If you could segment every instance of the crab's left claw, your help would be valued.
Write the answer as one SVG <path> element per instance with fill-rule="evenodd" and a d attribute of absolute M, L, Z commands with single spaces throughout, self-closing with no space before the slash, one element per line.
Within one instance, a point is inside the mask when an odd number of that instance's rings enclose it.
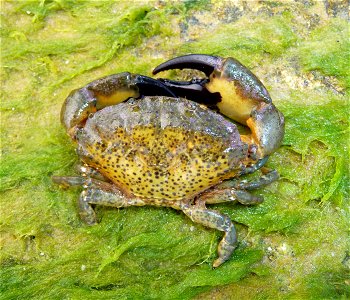
<path fill-rule="evenodd" d="M 114 74 L 96 80 L 79 89 L 72 91 L 66 99 L 61 111 L 61 121 L 70 136 L 74 139 L 77 131 L 80 127 L 83 127 L 89 115 L 105 107 L 117 104 L 126 100 L 129 98 L 140 98 L 143 96 L 165 96 L 176 97 L 174 93 L 170 90 L 161 82 L 152 78 L 127 72 Z"/>
<path fill-rule="evenodd" d="M 206 104 L 215 105 L 221 113 L 234 120 L 240 123 L 248 126 L 251 130 L 251 134 L 242 137 L 247 143 L 257 148 L 255 153 L 258 160 L 262 160 L 273 152 L 279 147 L 284 135 L 284 118 L 282 114 L 272 103 L 271 97 L 261 82 L 253 73 L 234 58 L 223 58 L 209 55 L 191 54 L 172 59 L 158 66 L 154 69 L 153 74 L 170 69 L 182 69 L 187 68 L 200 70 L 206 74 L 209 78 L 200 80 L 196 79 L 189 82 L 179 82 L 162 79 L 162 82 L 172 90 L 179 96 L 184 96 L 192 100 Z M 202 97 L 197 96 L 202 92 Z"/>

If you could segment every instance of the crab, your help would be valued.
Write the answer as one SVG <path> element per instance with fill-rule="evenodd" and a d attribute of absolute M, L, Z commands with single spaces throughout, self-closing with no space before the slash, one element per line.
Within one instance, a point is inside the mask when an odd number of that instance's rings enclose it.
<path fill-rule="evenodd" d="M 61 121 L 68 134 L 77 145 L 77 152 L 82 162 L 79 168 L 82 176 L 54 176 L 52 181 L 66 187 L 83 186 L 78 203 L 81 218 L 89 225 L 96 224 L 98 220 L 92 206 L 101 205 L 122 208 L 130 206 L 152 205 L 180 210 L 194 222 L 222 231 L 224 235 L 218 246 L 218 256 L 212 264 L 215 269 L 229 259 L 238 243 L 235 227 L 230 217 L 205 205 L 227 202 L 238 202 L 244 205 L 260 204 L 263 200 L 262 196 L 251 195 L 250 190 L 257 189 L 278 179 L 278 173 L 263 166 L 268 158 L 280 145 L 284 135 L 284 116 L 274 105 L 265 87 L 255 75 L 235 59 L 197 54 L 192 54 L 171 59 L 155 68 L 153 74 L 172 69 L 196 69 L 205 73 L 205 78 L 186 81 L 174 81 L 166 79 L 156 79 L 126 72 L 112 75 L 96 80 L 79 89 L 72 91 L 63 104 L 61 115 Z M 242 180 L 240 176 L 257 171 L 261 168 L 261 176 L 254 181 Z M 250 133 L 240 134 L 234 121 L 249 127 Z"/>

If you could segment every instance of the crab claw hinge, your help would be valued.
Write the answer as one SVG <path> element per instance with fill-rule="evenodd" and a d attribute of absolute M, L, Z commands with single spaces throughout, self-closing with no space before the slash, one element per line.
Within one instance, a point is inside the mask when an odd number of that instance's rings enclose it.
<path fill-rule="evenodd" d="M 271 97 L 266 89 L 259 79 L 247 68 L 234 58 L 223 58 L 215 56 L 196 54 L 191 54 L 172 59 L 161 64 L 154 69 L 153 74 L 172 69 L 182 69 L 186 68 L 195 69 L 204 72 L 208 78 L 200 80 L 187 82 L 179 82 L 160 79 L 170 90 L 181 96 L 181 89 L 186 90 L 186 94 L 189 99 L 206 104 L 210 103 L 216 106 L 220 113 L 240 123 L 248 126 L 251 131 L 251 135 L 243 135 L 241 139 L 249 144 L 257 146 L 257 157 L 260 159 L 267 156 L 273 152 L 279 147 L 284 135 L 284 117 L 272 103 Z M 202 91 L 202 98 L 198 97 L 198 92 L 193 93 L 193 98 L 189 90 Z"/>

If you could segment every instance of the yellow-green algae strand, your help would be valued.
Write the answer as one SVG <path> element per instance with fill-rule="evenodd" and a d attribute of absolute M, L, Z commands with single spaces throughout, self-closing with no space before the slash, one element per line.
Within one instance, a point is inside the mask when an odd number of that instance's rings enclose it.
<path fill-rule="evenodd" d="M 1 140 L 2 144 L 1 179 L 1 299 L 60 299 L 64 298 L 103 299 L 189 299 L 194 297 L 226 299 L 277 298 L 340 299 L 350 297 L 348 273 L 349 269 L 349 123 L 348 82 L 349 58 L 348 25 L 344 19 L 342 1 L 333 2 L 327 7 L 320 1 L 297 3 L 278 1 L 223 2 L 219 1 L 128 2 L 120 1 L 2 1 Z M 214 207 L 228 214 L 237 224 L 240 244 L 232 259 L 216 270 L 210 269 L 221 234 L 193 223 L 181 213 L 165 208 L 142 207 L 119 210 L 97 207 L 100 224 L 91 228 L 81 222 L 75 211 L 79 189 L 61 190 L 51 182 L 51 175 L 74 174 L 74 166 L 78 160 L 72 144 L 59 123 L 59 112 L 63 101 L 70 91 L 102 76 L 123 71 L 128 71 L 150 75 L 152 68 L 160 62 L 177 55 L 197 52 L 235 57 L 251 68 L 269 89 L 276 105 L 286 115 L 286 135 L 282 147 L 269 159 L 269 166 L 277 169 L 282 176 L 279 181 L 257 192 L 265 197 L 265 203 L 255 207 L 220 205 Z M 180 76 L 181 72 L 167 72 L 172 77 Z M 183 71 L 186 77 L 194 76 L 189 71 Z"/>

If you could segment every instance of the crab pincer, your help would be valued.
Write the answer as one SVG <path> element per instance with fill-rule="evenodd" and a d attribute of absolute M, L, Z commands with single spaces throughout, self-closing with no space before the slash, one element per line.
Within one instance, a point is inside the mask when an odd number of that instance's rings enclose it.
<path fill-rule="evenodd" d="M 214 56 L 199 54 L 192 54 L 174 58 L 163 63 L 158 66 L 153 70 L 153 74 L 172 69 L 195 69 L 204 72 L 207 78 L 201 80 L 197 79 L 187 82 L 172 81 L 165 79 L 159 79 L 171 90 L 179 96 L 214 107 L 222 114 L 231 119 L 249 127 L 251 131 L 251 135 L 242 135 L 241 138 L 251 146 L 252 156 L 256 156 L 259 159 L 255 166 L 262 167 L 269 155 L 279 148 L 284 135 L 284 118 L 282 113 L 275 107 L 267 90 L 258 78 L 247 68 L 234 58 L 223 58 Z M 252 167 L 246 172 L 255 171 L 256 167 Z"/>

